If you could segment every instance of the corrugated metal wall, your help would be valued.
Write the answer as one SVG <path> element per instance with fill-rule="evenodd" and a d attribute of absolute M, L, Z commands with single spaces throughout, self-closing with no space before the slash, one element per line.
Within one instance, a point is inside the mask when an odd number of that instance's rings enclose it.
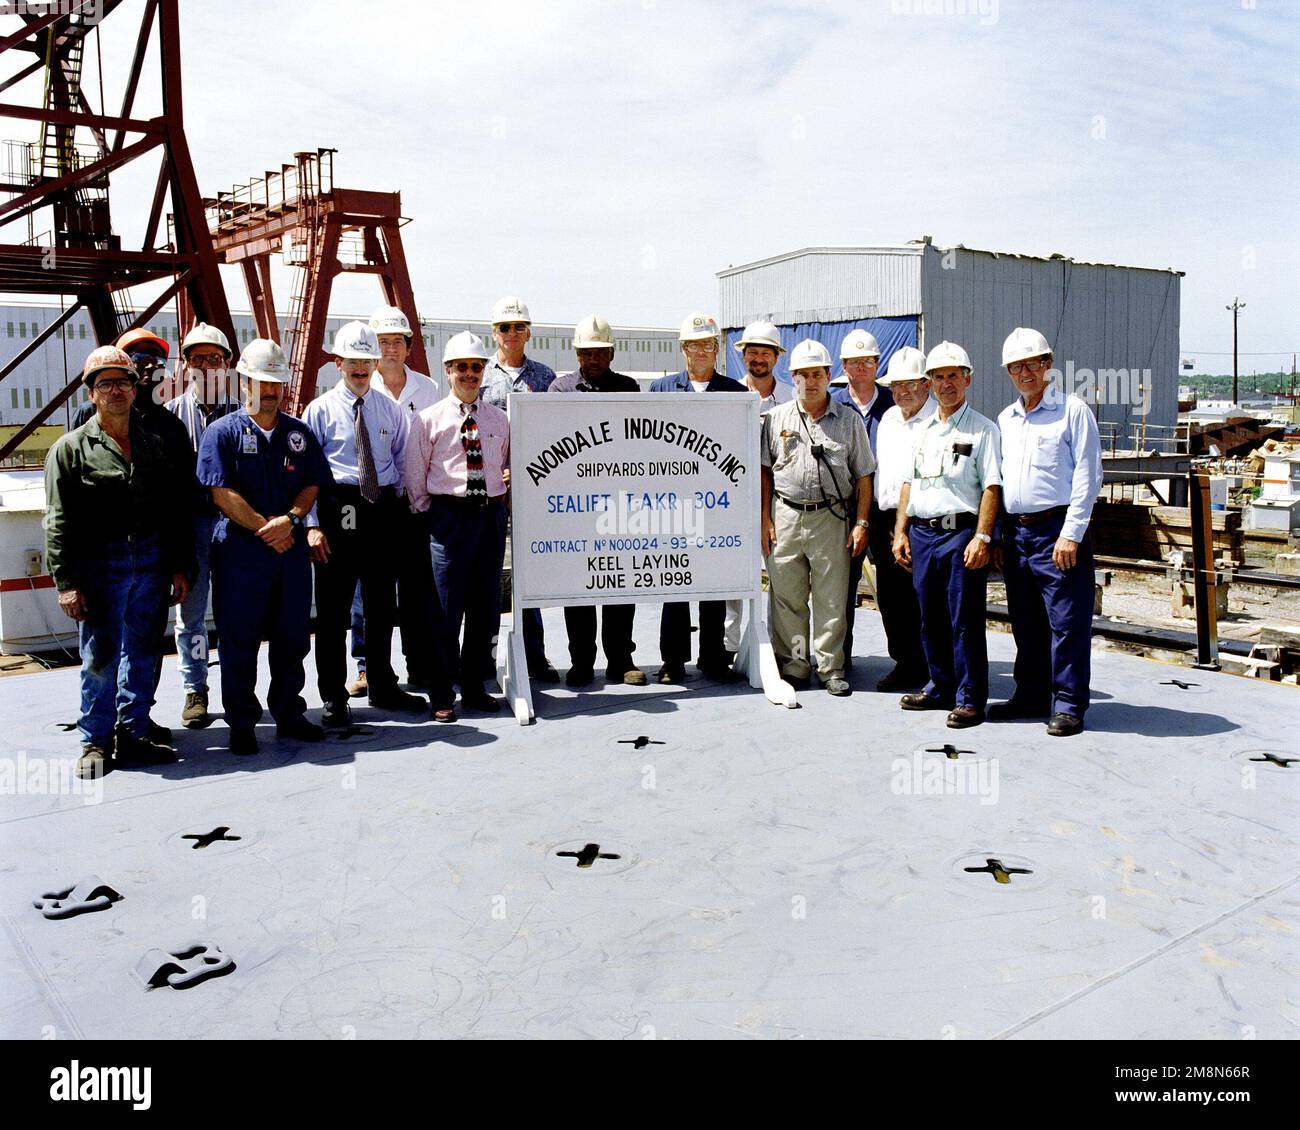
<path fill-rule="evenodd" d="M 926 247 L 922 273 L 923 313 L 921 332 L 924 349 L 946 339 L 962 345 L 971 356 L 975 377 L 968 397 L 976 409 L 993 419 L 1016 395 L 1001 364 L 1001 343 L 1015 326 L 1030 326 L 1045 334 L 1054 347 L 1054 362 L 1073 392 L 1091 385 L 1100 389 L 1099 421 L 1118 430 L 1122 442 L 1142 426 L 1142 399 L 1149 399 L 1147 446 L 1176 423 L 1180 277 L 1177 272 L 1026 258 L 975 251 Z"/>
<path fill-rule="evenodd" d="M 720 324 L 727 329 L 743 328 L 750 321 L 768 317 L 780 324 L 850 321 L 876 317 L 915 315 L 921 311 L 921 246 L 914 247 L 864 248 L 816 248 L 719 273 L 720 297 Z"/>

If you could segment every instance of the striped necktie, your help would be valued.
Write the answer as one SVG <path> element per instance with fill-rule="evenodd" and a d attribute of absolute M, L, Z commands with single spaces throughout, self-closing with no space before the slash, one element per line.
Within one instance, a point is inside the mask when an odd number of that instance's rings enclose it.
<path fill-rule="evenodd" d="M 363 410 L 364 398 L 358 397 L 354 403 L 354 422 L 357 448 L 359 483 L 360 492 L 363 499 L 373 504 L 378 502 L 380 495 L 380 487 L 374 461 L 372 449 Z"/>

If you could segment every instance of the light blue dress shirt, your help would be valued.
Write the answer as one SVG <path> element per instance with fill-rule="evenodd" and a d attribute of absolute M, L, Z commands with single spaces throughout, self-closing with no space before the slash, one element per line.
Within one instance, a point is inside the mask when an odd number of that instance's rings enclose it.
<path fill-rule="evenodd" d="M 317 438 L 329 464 L 335 483 L 359 486 L 359 472 L 354 407 L 358 399 L 347 386 L 346 379 L 340 379 L 337 385 L 313 401 L 303 413 L 303 421 Z M 372 389 L 364 398 L 362 408 L 379 485 L 403 488 L 403 455 L 409 428 L 409 413 L 389 397 Z"/>
<path fill-rule="evenodd" d="M 1001 412 L 997 420 L 1000 431 L 1004 506 L 1009 514 L 1035 513 L 1061 506 L 1069 506 L 1060 536 L 1075 542 L 1083 541 L 1103 480 L 1099 431 L 1092 413 L 1081 399 L 1049 384 L 1040 403 L 1027 414 L 1021 397 Z"/>
<path fill-rule="evenodd" d="M 910 479 L 908 514 L 912 517 L 929 519 L 962 512 L 978 515 L 984 489 L 1001 485 L 998 430 L 995 424 L 965 403 L 948 420 L 942 420 L 937 409 L 919 428 L 912 475 Z"/>

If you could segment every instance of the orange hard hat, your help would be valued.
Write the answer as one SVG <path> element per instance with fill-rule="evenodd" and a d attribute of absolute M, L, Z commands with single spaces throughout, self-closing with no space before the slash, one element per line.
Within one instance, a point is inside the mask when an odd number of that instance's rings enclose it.
<path fill-rule="evenodd" d="M 128 352 L 143 345 L 151 345 L 156 347 L 160 350 L 163 357 L 167 357 L 169 353 L 169 347 L 167 342 L 142 327 L 126 331 L 115 343 L 118 348 Z"/>

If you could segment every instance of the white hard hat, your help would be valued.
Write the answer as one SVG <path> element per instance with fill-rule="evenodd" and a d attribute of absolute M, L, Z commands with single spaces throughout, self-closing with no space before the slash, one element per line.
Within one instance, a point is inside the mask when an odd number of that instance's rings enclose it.
<path fill-rule="evenodd" d="M 880 385 L 886 387 L 897 381 L 916 380 L 926 380 L 925 363 L 925 355 L 920 350 L 910 346 L 902 346 L 891 355 L 885 374 L 876 381 Z"/>
<path fill-rule="evenodd" d="M 833 363 L 829 352 L 822 343 L 813 339 L 807 339 L 797 344 L 790 354 L 789 367 L 792 372 L 808 368 L 823 367 L 829 371 Z"/>
<path fill-rule="evenodd" d="M 337 357 L 343 359 L 379 359 L 381 355 L 375 331 L 368 325 L 360 321 L 352 321 L 345 324 L 335 332 L 332 353 Z"/>
<path fill-rule="evenodd" d="M 185 358 L 192 347 L 205 344 L 215 346 L 222 350 L 228 359 L 233 355 L 228 340 L 223 332 L 219 329 L 206 323 L 200 322 L 191 329 L 184 339 L 181 346 L 181 357 Z"/>
<path fill-rule="evenodd" d="M 489 360 L 489 354 L 482 338 L 469 331 L 463 331 L 451 337 L 446 344 L 443 354 L 443 364 L 457 360 L 468 360 L 477 359 L 485 362 Z"/>
<path fill-rule="evenodd" d="M 409 321 L 406 315 L 399 307 L 385 305 L 377 308 L 370 316 L 369 325 L 376 335 L 395 333 L 403 334 L 409 339 L 413 337 L 413 332 Z"/>
<path fill-rule="evenodd" d="M 927 374 L 941 368 L 954 367 L 965 368 L 968 372 L 973 368 L 968 355 L 962 347 L 949 341 L 942 341 L 929 351 L 926 359 L 925 370 Z"/>
<path fill-rule="evenodd" d="M 840 360 L 872 357 L 879 358 L 881 354 L 880 348 L 876 338 L 866 330 L 857 329 L 847 335 L 840 349 Z"/>
<path fill-rule="evenodd" d="M 601 348 L 616 349 L 611 327 L 607 320 L 598 315 L 590 315 L 579 322 L 575 328 L 573 346 L 574 350 Z"/>
<path fill-rule="evenodd" d="M 697 311 L 687 316 L 682 323 L 679 334 L 679 342 L 716 339 L 719 331 L 716 320 L 710 315 Z"/>
<path fill-rule="evenodd" d="M 249 342 L 240 355 L 236 368 L 238 373 L 253 380 L 270 383 L 286 383 L 290 375 L 290 369 L 283 350 L 279 344 L 269 339 L 256 338 Z"/>
<path fill-rule="evenodd" d="M 1002 353 L 1002 365 L 1006 365 L 1027 359 L 1051 354 L 1052 350 L 1046 338 L 1036 330 L 1024 327 L 1016 327 L 1004 342 Z"/>
<path fill-rule="evenodd" d="M 745 329 L 735 347 L 742 352 L 746 346 L 763 346 L 774 349 L 779 354 L 786 351 L 781 343 L 780 333 L 776 325 L 770 321 L 760 320 L 749 324 Z"/>
<path fill-rule="evenodd" d="M 532 320 L 527 306 L 522 299 L 516 296 L 507 296 L 499 299 L 494 305 L 491 320 L 493 326 L 503 323 L 521 321 L 531 324 Z"/>
<path fill-rule="evenodd" d="M 84 364 L 81 379 L 88 388 L 92 387 L 95 377 L 101 372 L 111 369 L 120 369 L 134 379 L 138 376 L 134 363 L 125 351 L 113 345 L 104 345 L 93 350 Z"/>

